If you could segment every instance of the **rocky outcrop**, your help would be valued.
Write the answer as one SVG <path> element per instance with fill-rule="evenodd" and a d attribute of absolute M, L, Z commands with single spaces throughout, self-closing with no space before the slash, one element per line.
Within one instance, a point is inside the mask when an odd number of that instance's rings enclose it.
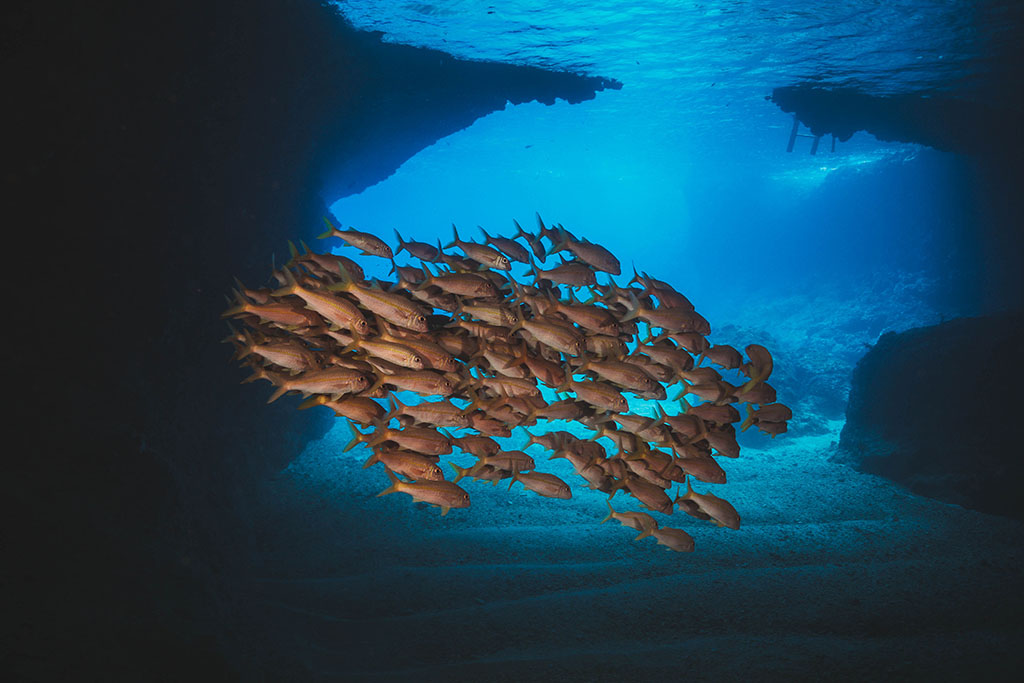
<path fill-rule="evenodd" d="M 836 459 L 902 484 L 915 493 L 990 513 L 1024 519 L 1024 499 L 1020 495 L 1020 483 L 1024 474 L 1019 423 L 1024 372 L 1021 356 L 1024 345 L 1024 316 L 1017 314 L 952 320 L 939 325 L 884 335 L 854 368 L 847 415 Z"/>
<path fill-rule="evenodd" d="M 12 290 L 6 319 L 16 325 L 18 351 L 9 356 L 9 386 L 24 393 L 19 411 L 7 502 L 18 510 L 17 528 L 8 540 L 18 597 L 9 620 L 19 630 L 9 658 L 20 678 L 45 681 L 103 674 L 106 680 L 180 679 L 198 671 L 219 678 L 243 660 L 244 627 L 234 621 L 234 584 L 244 579 L 254 543 L 254 483 L 284 466 L 326 423 L 318 411 L 296 412 L 294 401 L 265 406 L 266 394 L 238 384 L 244 375 L 231 364 L 220 314 L 234 275 L 251 284 L 263 281 L 273 252 L 284 253 L 286 241 L 318 233 L 322 204 L 380 181 L 412 154 L 508 102 L 589 99 L 609 81 L 502 64 L 460 61 L 438 52 L 383 43 L 380 36 L 351 30 L 332 7 L 307 0 L 186 1 L 163 4 L 28 3 L 5 7 L 3 72 L 10 138 L 5 150 L 5 187 L 8 195 L 9 263 L 27 274 L 7 270 Z"/>
<path fill-rule="evenodd" d="M 807 84 L 775 87 L 770 98 L 783 112 L 792 113 L 816 136 L 833 135 L 840 141 L 846 141 L 857 131 L 863 130 L 884 141 L 910 142 L 926 145 L 939 150 L 964 154 L 991 155 L 1020 148 L 1023 140 L 1019 123 L 1023 112 L 1019 98 L 1010 97 L 994 102 L 988 102 L 929 93 L 912 93 L 893 95 L 876 95 L 854 88 L 828 88 Z"/>

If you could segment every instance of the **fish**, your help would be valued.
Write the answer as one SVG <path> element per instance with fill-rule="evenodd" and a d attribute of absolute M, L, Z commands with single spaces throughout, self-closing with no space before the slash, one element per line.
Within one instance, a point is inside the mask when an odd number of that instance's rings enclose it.
<path fill-rule="evenodd" d="M 615 275 L 621 275 L 621 266 L 617 258 L 604 247 L 590 242 L 585 239 L 577 239 L 562 227 L 557 228 L 558 242 L 554 244 L 549 253 L 554 254 L 567 249 L 578 259 L 586 263 L 597 270 Z"/>
<path fill-rule="evenodd" d="M 235 357 L 240 360 L 251 354 L 256 354 L 271 363 L 288 370 L 299 372 L 316 369 L 321 366 L 319 356 L 311 349 L 297 340 L 268 340 L 264 343 L 257 343 L 249 332 L 242 332 L 242 339 Z"/>
<path fill-rule="evenodd" d="M 449 377 L 435 370 L 403 370 L 380 375 L 374 384 L 369 388 L 368 393 L 382 386 L 389 385 L 401 390 L 411 391 L 424 396 L 440 396 L 445 397 L 452 396 L 455 392 L 455 385 Z"/>
<path fill-rule="evenodd" d="M 606 383 L 598 381 L 583 381 L 567 380 L 566 383 L 557 388 L 558 392 L 570 391 L 576 394 L 576 398 L 596 407 L 614 412 L 628 412 L 628 402 L 617 389 Z"/>
<path fill-rule="evenodd" d="M 463 409 L 447 401 L 425 401 L 415 405 L 407 405 L 403 403 L 392 393 L 388 398 L 392 410 L 387 413 L 387 418 L 383 422 L 387 422 L 392 418 L 403 416 L 411 417 L 416 423 L 427 424 L 442 427 L 453 427 L 464 428 L 469 426 L 469 418 Z"/>
<path fill-rule="evenodd" d="M 274 385 L 270 403 L 288 392 L 302 393 L 301 410 L 323 405 L 347 420 L 353 437 L 344 450 L 363 444 L 371 451 L 364 468 L 383 463 L 390 485 L 380 495 L 403 492 L 442 511 L 469 506 L 469 496 L 456 482 L 464 480 L 517 483 L 545 498 L 571 499 L 571 482 L 544 471 L 544 463 L 565 458 L 588 488 L 608 494 L 609 520 L 615 519 L 675 552 L 692 552 L 694 541 L 683 529 L 661 528 L 647 512 L 615 512 L 611 500 L 620 489 L 651 510 L 671 515 L 677 506 L 687 516 L 738 529 L 740 515 L 724 498 L 692 490 L 693 480 L 724 486 L 727 478 L 722 459 L 740 456 L 737 433 L 754 426 L 773 437 L 786 431 L 793 414 L 768 382 L 775 366 L 770 350 L 756 343 L 743 351 L 711 336 L 711 325 L 675 286 L 633 266 L 632 280 L 620 287 L 621 262 L 612 252 L 558 223 L 547 225 L 537 213 L 537 232 L 527 232 L 514 220 L 514 236 L 493 235 L 480 227 L 484 243 L 462 240 L 454 224 L 448 246 L 405 239 L 397 229 L 395 251 L 373 234 L 342 228 L 328 215 L 324 235 L 391 262 L 388 276 L 370 279 L 355 260 L 288 242 L 290 261 L 269 273 L 278 286 L 253 289 L 236 280 L 225 312 L 234 359 L 251 373 L 243 382 L 265 380 Z M 456 452 L 474 455 L 474 465 L 451 464 L 455 481 L 445 481 L 440 456 Z M 682 412 L 671 416 L 662 405 L 672 387 Z M 548 454 L 539 467 L 527 450 L 538 447 Z M 550 420 L 572 421 L 573 427 L 551 432 Z M 548 253 L 559 254 L 561 263 L 540 269 Z M 655 403 L 639 410 L 624 394 Z M 399 390 L 418 394 L 417 401 L 401 400 Z M 516 439 L 504 447 L 492 437 Z M 737 405 L 746 404 L 742 423 Z"/>
<path fill-rule="evenodd" d="M 496 248 L 511 259 L 520 263 L 529 265 L 530 256 L 526 249 L 511 239 L 503 237 L 490 235 L 483 227 L 478 226 L 485 239 L 485 244 L 490 245 Z"/>
<path fill-rule="evenodd" d="M 362 250 L 365 255 L 372 255 L 392 259 L 394 255 L 390 246 L 379 238 L 371 234 L 358 231 L 353 228 L 342 230 L 327 216 L 323 216 L 323 220 L 327 227 L 326 231 L 317 237 L 321 239 L 332 237 L 339 238 L 347 244 Z"/>
<path fill-rule="evenodd" d="M 658 528 L 658 523 L 652 516 L 646 513 L 640 512 L 625 511 L 621 512 L 617 511 L 613 508 L 610 499 L 606 501 L 610 513 L 599 524 L 603 524 L 611 520 L 617 521 L 624 526 L 629 527 L 641 532 L 640 534 L 633 539 L 634 541 L 642 539 L 653 535 Z"/>
<path fill-rule="evenodd" d="M 591 371 L 603 378 L 629 390 L 655 394 L 656 400 L 662 400 L 666 398 L 665 389 L 641 367 L 627 362 L 608 360 L 585 359 L 583 363 L 576 368 L 577 372 Z"/>
<path fill-rule="evenodd" d="M 434 262 L 439 260 L 441 249 L 427 243 L 408 240 L 404 240 L 396 228 L 394 231 L 398 244 L 395 250 L 395 255 L 402 252 L 403 250 L 421 261 Z"/>
<path fill-rule="evenodd" d="M 577 331 L 556 324 L 549 320 L 543 319 L 530 320 L 521 319 L 511 328 L 512 333 L 522 328 L 539 341 L 554 350 L 563 353 L 574 356 L 580 355 L 585 345 L 584 336 Z"/>
<path fill-rule="evenodd" d="M 710 493 L 701 494 L 694 491 L 687 480 L 687 493 L 681 497 L 677 496 L 676 503 L 680 500 L 691 501 L 696 504 L 700 511 L 708 515 L 718 525 L 736 530 L 740 529 L 740 516 L 732 505 L 727 501 Z"/>
<path fill-rule="evenodd" d="M 767 380 L 771 375 L 774 364 L 772 355 L 766 348 L 758 344 L 750 344 L 744 349 L 748 357 L 748 362 L 740 366 L 740 371 L 749 377 L 750 381 L 742 387 L 744 391 L 750 391 L 754 386 Z"/>
<path fill-rule="evenodd" d="M 513 238 L 523 238 L 527 243 L 536 259 L 543 263 L 546 258 L 546 251 L 540 238 L 536 235 L 526 232 L 518 222 L 513 219 L 513 223 L 516 228 L 516 233 Z"/>
<path fill-rule="evenodd" d="M 499 444 L 489 437 L 468 435 L 452 439 L 452 443 L 464 452 L 470 453 L 478 457 L 485 457 L 497 454 L 500 450 Z"/>
<path fill-rule="evenodd" d="M 793 418 L 792 410 L 786 405 L 779 403 L 772 403 L 767 405 L 763 405 L 758 409 L 754 411 L 749 402 L 746 406 L 747 418 L 741 423 L 740 432 L 746 431 L 753 423 L 759 426 L 763 423 L 778 423 L 785 422 Z"/>
<path fill-rule="evenodd" d="M 495 454 L 479 457 L 477 463 L 471 468 L 471 472 L 488 465 L 503 470 L 514 472 L 525 472 L 535 469 L 535 462 L 531 456 L 521 451 L 500 451 Z"/>
<path fill-rule="evenodd" d="M 685 530 L 668 527 L 660 527 L 652 532 L 652 536 L 657 539 L 657 544 L 666 546 L 668 550 L 679 552 L 690 552 L 694 551 L 695 547 L 694 539 Z"/>
<path fill-rule="evenodd" d="M 700 355 L 695 363 L 696 365 L 700 364 L 701 359 L 707 358 L 712 362 L 721 367 L 728 370 L 740 368 L 743 363 L 742 355 L 733 347 L 726 344 L 709 346 Z"/>
<path fill-rule="evenodd" d="M 290 391 L 297 391 L 305 395 L 312 394 L 324 394 L 336 398 L 346 394 L 355 393 L 369 387 L 369 376 L 357 370 L 339 367 L 331 367 L 323 369 L 310 371 L 287 378 L 280 377 L 267 373 L 268 377 L 278 387 L 267 401 L 269 403 L 276 401 L 279 397 Z"/>
<path fill-rule="evenodd" d="M 424 361 L 416 351 L 404 344 L 380 339 L 364 338 L 353 332 L 353 342 L 339 350 L 340 355 L 352 351 L 358 351 L 374 357 L 389 361 L 404 368 L 416 370 L 422 370 L 425 366 Z"/>
<path fill-rule="evenodd" d="M 448 293 L 471 298 L 484 298 L 497 296 L 497 291 L 493 283 L 482 276 L 472 273 L 450 273 L 436 275 L 430 272 L 425 264 L 421 267 L 425 278 L 419 286 L 421 288 L 431 286 L 437 287 Z"/>
<path fill-rule="evenodd" d="M 306 244 L 300 240 L 304 250 L 300 254 L 293 243 L 289 241 L 289 248 L 292 259 L 284 265 L 286 269 L 299 264 L 307 265 L 311 264 L 323 274 L 332 274 L 338 271 L 339 264 L 344 267 L 354 280 L 360 282 L 365 280 L 365 272 L 358 263 L 341 255 L 335 254 L 321 254 L 312 252 Z"/>
<path fill-rule="evenodd" d="M 767 404 L 777 402 L 777 394 L 775 388 L 765 381 L 758 382 L 748 389 L 749 382 L 738 389 L 735 395 L 737 402 L 745 402 L 751 404 Z"/>
<path fill-rule="evenodd" d="M 511 269 L 511 264 L 508 257 L 490 246 L 460 240 L 455 224 L 452 224 L 453 240 L 443 248 L 459 247 L 470 258 L 486 266 L 500 270 L 507 271 Z"/>
<path fill-rule="evenodd" d="M 692 331 L 705 335 L 710 334 L 710 325 L 704 318 L 695 312 L 680 308 L 672 308 L 661 306 L 654 308 L 643 306 L 634 294 L 629 292 L 629 306 L 626 315 L 622 318 L 623 322 L 638 318 L 655 327 L 661 328 L 662 332 L 671 332 L 675 333 Z"/>
<path fill-rule="evenodd" d="M 532 472 L 523 472 L 513 473 L 509 487 L 509 491 L 517 481 L 523 484 L 526 489 L 533 491 L 542 496 L 559 499 L 570 499 L 572 495 L 568 484 L 556 476 L 548 473 Z"/>
<path fill-rule="evenodd" d="M 401 447 L 425 455 L 444 455 L 452 452 L 452 445 L 449 437 L 435 429 L 430 427 L 406 427 L 398 429 L 388 427 L 382 422 L 373 424 L 373 432 L 361 433 L 356 429 L 354 423 L 350 422 L 349 425 L 354 438 L 344 447 L 343 452 L 349 451 L 359 443 L 364 441 L 371 449 L 388 440 L 396 443 Z"/>
<path fill-rule="evenodd" d="M 663 487 L 654 484 L 632 473 L 619 477 L 618 488 L 624 489 L 636 498 L 648 508 L 666 514 L 671 514 L 673 507 L 673 501 L 668 495 Z"/>
<path fill-rule="evenodd" d="M 307 409 L 319 405 L 325 406 L 333 410 L 336 416 L 348 418 L 365 426 L 369 426 L 384 416 L 385 410 L 375 401 L 366 397 L 350 395 L 334 400 L 324 394 L 315 394 L 304 401 L 299 405 L 299 409 Z"/>
<path fill-rule="evenodd" d="M 543 280 L 547 280 L 556 284 L 575 286 L 597 285 L 596 274 L 591 266 L 581 261 L 567 261 L 563 260 L 559 265 L 547 270 L 542 270 L 538 268 L 535 262 L 531 261 L 531 271 L 534 276 L 534 285 Z"/>
<path fill-rule="evenodd" d="M 446 515 L 451 508 L 470 508 L 470 501 L 469 494 L 455 483 L 444 480 L 426 480 L 410 482 L 402 482 L 390 469 L 385 469 L 391 482 L 391 486 L 377 494 L 378 497 L 398 492 L 410 495 L 414 502 L 424 502 L 440 508 L 442 516 Z"/>
<path fill-rule="evenodd" d="M 383 464 L 389 470 L 416 481 L 422 480 L 443 481 L 444 477 L 440 467 L 429 458 L 421 454 L 410 451 L 397 450 L 393 451 L 385 451 L 375 450 L 363 465 L 364 470 L 379 462 Z"/>
<path fill-rule="evenodd" d="M 251 314 L 267 322 L 292 328 L 315 327 L 321 320 L 319 316 L 313 312 L 291 304 L 282 302 L 273 302 L 265 304 L 257 304 L 245 299 L 242 294 L 238 293 L 238 304 L 222 312 L 221 318 L 238 317 L 244 314 Z"/>

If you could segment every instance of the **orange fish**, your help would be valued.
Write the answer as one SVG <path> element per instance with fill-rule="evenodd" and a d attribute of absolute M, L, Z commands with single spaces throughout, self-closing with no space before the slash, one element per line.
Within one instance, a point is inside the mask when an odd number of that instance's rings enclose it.
<path fill-rule="evenodd" d="M 470 504 L 469 494 L 453 482 L 442 480 L 427 480 L 411 482 L 404 482 L 398 479 L 391 470 L 387 469 L 387 474 L 392 483 L 390 487 L 379 493 L 378 497 L 397 492 L 405 493 L 411 496 L 414 502 L 424 502 L 440 508 L 442 516 L 446 515 L 451 508 L 468 508 Z"/>

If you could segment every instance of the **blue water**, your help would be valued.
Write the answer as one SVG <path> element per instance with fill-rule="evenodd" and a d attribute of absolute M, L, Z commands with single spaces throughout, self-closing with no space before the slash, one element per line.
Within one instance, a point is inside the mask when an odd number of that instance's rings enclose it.
<path fill-rule="evenodd" d="M 268 592 L 308 663 L 327 678 L 353 671 L 399 679 L 518 680 L 632 680 L 678 673 L 696 680 L 747 680 L 764 663 L 763 678 L 812 679 L 818 665 L 842 678 L 912 678 L 915 669 L 958 642 L 967 650 L 1007 639 L 973 620 L 970 633 L 945 640 L 934 632 L 957 628 L 956 612 L 991 594 L 988 584 L 961 585 L 963 571 L 987 577 L 969 558 L 993 556 L 996 567 L 1010 562 L 997 550 L 1019 540 L 1019 526 L 911 495 L 899 487 L 828 461 L 842 428 L 851 369 L 881 334 L 985 311 L 982 303 L 965 294 L 979 265 L 972 251 L 972 216 L 962 157 L 909 143 L 882 142 L 863 132 L 811 155 L 806 137 L 785 152 L 792 118 L 766 99 L 773 87 L 803 82 L 863 88 L 874 94 L 932 93 L 980 100 L 997 88 L 1005 4 L 958 2 L 615 2 L 401 3 L 352 0 L 336 4 L 358 28 L 383 32 L 386 41 L 435 48 L 464 59 L 501 61 L 612 78 L 623 84 L 583 103 L 509 105 L 419 152 L 388 178 L 357 195 L 325 198 L 343 223 L 390 239 L 396 227 L 408 239 L 448 242 L 454 222 L 463 238 L 512 233 L 513 218 L 532 230 L 536 213 L 612 250 L 629 274 L 630 264 L 672 284 L 711 322 L 714 344 L 763 343 L 775 353 L 778 398 L 795 409 L 790 433 L 773 440 L 751 431 L 742 436 L 742 458 L 724 464 L 730 479 L 720 490 L 744 515 L 743 531 L 730 532 L 685 520 L 698 551 L 682 559 L 650 544 L 631 544 L 629 531 L 597 524 L 606 512 L 603 495 L 575 487 L 573 501 L 540 500 L 522 491 L 472 482 L 473 507 L 444 516 L 397 496 L 373 497 L 388 484 L 379 469 L 360 470 L 365 448 L 338 455 L 351 433 L 341 423 L 294 462 L 273 495 L 299 514 L 317 500 L 301 539 L 284 533 L 275 542 L 297 559 L 288 571 L 275 565 Z M 540 469 L 572 478 L 566 462 L 543 463 Z M 858 673 L 856 658 L 895 665 Z M 526 437 L 519 433 L 503 445 L 522 449 Z M 387 643 L 404 643 L 391 662 Z"/>
<path fill-rule="evenodd" d="M 880 334 L 978 312 L 978 305 L 957 294 L 973 268 L 964 254 L 970 231 L 958 158 L 913 144 L 881 142 L 864 132 L 810 155 L 810 139 L 800 138 L 793 153 L 784 151 L 793 119 L 764 98 L 776 86 L 806 80 L 837 86 L 855 84 L 877 94 L 951 91 L 967 98 L 988 88 L 986 55 L 996 40 L 998 11 L 951 3 L 832 3 L 810 10 L 798 3 L 535 3 L 405 3 L 344 2 L 337 5 L 357 27 L 384 32 L 385 40 L 444 50 L 461 58 L 504 61 L 615 78 L 624 85 L 586 102 L 506 106 L 415 155 L 387 179 L 353 197 L 325 197 L 341 222 L 388 237 L 396 227 L 408 239 L 449 242 L 453 222 L 465 238 L 479 238 L 478 225 L 491 233 L 512 234 L 514 219 L 532 230 L 536 214 L 610 248 L 622 261 L 670 282 L 693 301 L 714 326 L 737 325 L 739 338 L 711 337 L 741 347 L 769 330 L 781 356 L 800 357 L 807 373 L 829 375 L 831 417 L 844 401 L 842 384 L 856 360 Z M 967 87 L 957 75 L 969 68 L 974 76 Z"/>

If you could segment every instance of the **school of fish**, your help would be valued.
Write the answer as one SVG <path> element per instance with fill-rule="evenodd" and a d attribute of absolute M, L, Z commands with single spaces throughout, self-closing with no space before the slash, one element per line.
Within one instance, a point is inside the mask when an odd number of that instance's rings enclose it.
<path fill-rule="evenodd" d="M 517 427 L 550 458 L 567 458 L 586 487 L 607 493 L 609 513 L 601 523 L 614 520 L 674 551 L 692 552 L 695 541 L 685 530 L 661 525 L 648 512 L 616 510 L 611 502 L 620 490 L 647 509 L 670 516 L 675 510 L 722 527 L 738 530 L 741 516 L 725 498 L 693 489 L 727 482 L 720 460 L 740 456 L 735 432 L 753 426 L 772 436 L 785 432 L 792 413 L 767 381 L 774 367 L 771 352 L 756 343 L 746 346 L 744 355 L 730 345 L 709 343 L 710 325 L 685 296 L 666 283 L 639 271 L 623 286 L 615 284 L 621 264 L 606 248 L 574 235 L 561 225 L 546 226 L 538 214 L 536 233 L 518 225 L 512 239 L 483 233 L 484 243 L 462 240 L 453 225 L 453 241 L 445 246 L 406 240 L 396 231 L 396 249 L 376 236 L 340 225 L 329 216 L 323 239 L 337 240 L 371 257 L 391 260 L 395 282 L 367 281 L 362 266 L 343 255 L 290 246 L 291 260 L 273 271 L 274 287 L 248 288 L 239 281 L 226 311 L 236 358 L 253 371 L 245 381 L 266 380 L 274 386 L 268 403 L 291 391 L 306 397 L 299 407 L 325 406 L 349 420 L 354 437 L 345 450 L 364 442 L 373 453 L 363 467 L 382 465 L 391 485 L 378 495 L 400 492 L 447 512 L 471 505 L 464 480 L 517 483 L 540 496 L 567 499 L 573 495 L 569 482 L 538 470 L 533 456 L 521 450 L 505 451 L 493 437 L 509 437 Z M 550 419 L 574 421 L 588 429 L 589 440 L 566 431 L 528 430 Z M 449 479 L 438 463 L 455 449 L 477 458 L 470 467 L 452 466 Z M 648 415 L 632 413 L 626 394 L 642 399 Z M 545 270 L 536 265 L 557 254 L 561 262 Z M 419 400 L 402 402 L 394 391 L 417 393 Z M 519 281 L 511 273 L 515 262 L 527 273 Z M 413 265 L 399 265 L 397 256 L 404 251 Z M 724 378 L 719 370 L 733 373 L 735 384 Z M 668 389 L 675 393 L 667 413 Z"/>

